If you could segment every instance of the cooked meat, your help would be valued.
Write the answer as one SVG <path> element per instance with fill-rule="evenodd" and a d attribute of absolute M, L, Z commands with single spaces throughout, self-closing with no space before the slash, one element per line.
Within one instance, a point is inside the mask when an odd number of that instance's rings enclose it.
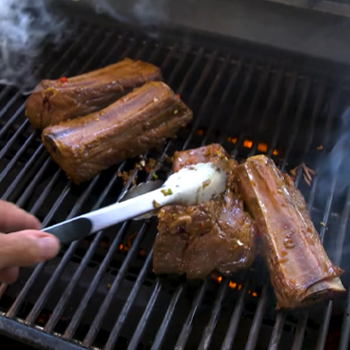
<path fill-rule="evenodd" d="M 87 181 L 101 171 L 128 158 L 133 158 L 155 147 L 162 145 L 166 139 L 174 137 L 180 128 L 188 124 L 192 119 L 192 112 L 168 86 L 161 82 L 148 82 L 101 111 L 93 113 L 83 117 L 79 117 L 45 129 L 42 134 L 43 143 L 56 163 L 65 171 L 68 177 L 77 184 Z"/>
<path fill-rule="evenodd" d="M 255 239 L 256 229 L 249 214 L 244 211 L 243 204 L 237 193 L 233 176 L 233 172 L 237 164 L 220 145 L 215 144 L 209 146 L 182 152 L 176 152 L 174 156 L 173 172 L 177 172 L 183 167 L 199 163 L 213 162 L 223 168 L 227 174 L 227 190 L 217 198 L 196 206 L 168 206 L 161 209 L 158 215 L 159 220 L 157 236 L 155 242 L 153 260 L 153 266 L 155 274 L 186 274 L 187 279 L 203 278 L 215 270 L 225 275 L 229 274 L 239 269 L 249 267 L 253 262 L 255 255 Z"/>
<path fill-rule="evenodd" d="M 310 218 L 304 198 L 295 187 L 293 182 L 287 174 L 283 175 L 275 165 L 273 161 L 261 155 L 249 158 L 244 164 L 238 166 L 236 170 L 238 175 L 238 188 L 247 207 L 254 218 L 263 242 L 263 248 L 272 283 L 277 299 L 277 308 L 293 308 L 302 306 L 327 297 L 329 293 L 345 291 L 339 278 L 343 271 L 332 263 L 328 257 L 322 245 L 318 234 Z"/>
<path fill-rule="evenodd" d="M 94 71 L 81 75 L 69 78 L 63 78 L 55 80 L 44 80 L 40 82 L 26 102 L 26 109 L 25 113 L 30 122 L 35 128 L 42 129 L 51 125 L 56 125 L 63 121 L 77 117 L 86 115 L 102 109 L 133 90 L 136 87 L 140 87 L 147 81 L 155 81 L 162 80 L 160 69 L 151 64 L 140 61 L 135 61 L 127 58 L 122 61 Z"/>

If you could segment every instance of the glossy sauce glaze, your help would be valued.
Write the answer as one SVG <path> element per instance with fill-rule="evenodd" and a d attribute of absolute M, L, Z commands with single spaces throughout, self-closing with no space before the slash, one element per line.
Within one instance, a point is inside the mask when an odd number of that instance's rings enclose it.
<path fill-rule="evenodd" d="M 323 292 L 325 297 L 328 292 L 344 290 L 338 278 L 343 271 L 332 263 L 328 257 L 319 238 L 318 234 L 310 218 L 305 201 L 300 192 L 295 187 L 293 182 L 287 174 L 282 174 L 273 161 L 262 155 L 249 158 L 245 163 L 237 167 L 239 190 L 246 205 L 256 222 L 263 242 L 263 250 L 277 299 L 277 308 L 291 308 L 298 307 L 313 300 L 314 292 L 319 297 Z"/>
<path fill-rule="evenodd" d="M 211 162 L 226 171 L 227 177 L 227 190 L 217 198 L 195 206 L 168 206 L 160 210 L 159 215 L 158 233 L 155 243 L 153 261 L 154 273 L 159 274 L 185 274 L 188 279 L 204 278 L 214 270 L 226 275 L 243 268 L 249 267 L 255 259 L 255 241 L 256 229 L 249 214 L 244 211 L 243 203 L 237 193 L 233 176 L 233 171 L 237 164 L 220 145 L 216 144 L 193 150 L 176 152 L 174 156 L 173 171 L 177 172 L 184 167 L 199 163 Z"/>

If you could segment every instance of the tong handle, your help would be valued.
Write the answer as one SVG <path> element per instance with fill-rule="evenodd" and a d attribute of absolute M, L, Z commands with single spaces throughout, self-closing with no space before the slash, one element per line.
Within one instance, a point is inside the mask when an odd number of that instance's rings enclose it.
<path fill-rule="evenodd" d="M 62 244 L 67 244 L 85 237 L 93 233 L 92 230 L 92 223 L 89 219 L 82 217 L 78 217 L 52 226 L 42 229 L 43 232 L 49 233 L 57 237 Z"/>
<path fill-rule="evenodd" d="M 55 225 L 44 229 L 42 231 L 55 235 L 60 241 L 60 242 L 65 244 L 88 236 L 103 229 L 146 213 L 155 209 L 155 201 L 159 206 L 163 206 L 171 202 L 171 198 L 165 197 L 160 188 L 156 190 L 134 198 L 105 207 Z"/>

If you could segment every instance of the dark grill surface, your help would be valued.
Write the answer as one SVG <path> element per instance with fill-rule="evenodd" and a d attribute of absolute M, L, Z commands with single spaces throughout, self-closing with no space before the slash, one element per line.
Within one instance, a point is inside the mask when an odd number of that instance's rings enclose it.
<path fill-rule="evenodd" d="M 348 294 L 342 299 L 326 302 L 305 311 L 276 312 L 274 296 L 264 264 L 258 259 L 251 269 L 226 278 L 214 274 L 205 281 L 184 282 L 181 278 L 155 276 L 152 272 L 152 250 L 157 222 L 127 222 L 65 247 L 57 258 L 32 268 L 22 269 L 19 281 L 11 286 L 0 286 L 0 332 L 42 349 L 70 350 L 83 347 L 105 349 L 294 349 L 348 349 L 350 322 L 346 309 Z M 161 151 L 148 153 L 161 165 L 174 151 L 219 142 L 239 159 L 259 153 L 266 153 L 284 170 L 292 169 L 302 163 L 318 171 L 335 140 L 334 136 L 350 97 L 348 82 L 321 71 L 300 69 L 268 54 L 253 58 L 230 43 L 221 48 L 217 46 L 202 46 L 196 41 L 188 44 L 170 37 L 165 40 L 148 39 L 123 29 L 105 30 L 85 26 L 78 29 L 60 49 L 47 48 L 44 57 L 37 67 L 37 76 L 54 78 L 78 74 L 117 61 L 126 56 L 149 61 L 161 67 L 167 82 L 194 111 L 194 123 Z M 62 172 L 51 160 L 40 141 L 40 135 L 32 130 L 24 116 L 24 98 L 14 87 L 2 86 L 0 93 L 0 198 L 12 201 L 39 217 L 46 226 L 117 201 L 130 186 L 135 177 L 139 183 L 148 177 L 144 172 L 135 170 L 126 185 L 116 173 L 133 169 L 138 159 L 127 161 L 99 175 L 89 183 L 78 186 L 69 183 Z M 337 177 L 325 182 L 323 176 L 315 176 L 311 188 L 306 184 L 300 168 L 295 177 L 296 183 L 306 198 L 312 217 L 331 259 L 346 270 L 342 278 L 345 287 L 349 289 L 349 231 L 347 226 L 350 207 L 350 187 L 339 193 Z M 164 178 L 167 171 L 164 167 L 156 173 Z"/>

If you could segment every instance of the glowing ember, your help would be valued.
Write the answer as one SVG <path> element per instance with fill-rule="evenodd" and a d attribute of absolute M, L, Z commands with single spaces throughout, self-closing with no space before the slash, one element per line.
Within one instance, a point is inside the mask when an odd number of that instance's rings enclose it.
<path fill-rule="evenodd" d="M 253 144 L 254 143 L 250 140 L 245 140 L 243 144 L 243 146 L 247 148 L 251 148 Z"/>
<path fill-rule="evenodd" d="M 212 274 L 211 277 L 212 279 L 219 283 L 222 281 L 222 276 L 219 276 L 215 274 Z"/>
<path fill-rule="evenodd" d="M 227 137 L 227 141 L 234 144 L 237 142 L 237 137 Z"/>
<path fill-rule="evenodd" d="M 139 248 L 138 254 L 143 257 L 146 256 L 146 251 L 145 250 L 141 248 L 140 250 Z"/>
<path fill-rule="evenodd" d="M 267 144 L 263 143 L 259 143 L 257 148 L 259 152 L 260 151 L 263 152 L 267 152 L 268 147 Z"/>
<path fill-rule="evenodd" d="M 229 283 L 229 287 L 233 289 L 235 289 L 237 287 L 237 283 L 230 281 Z"/>
<path fill-rule="evenodd" d="M 230 281 L 229 280 L 228 287 L 232 289 L 242 290 L 243 286 L 242 284 L 237 284 L 236 282 Z M 222 279 L 222 276 L 219 276 L 215 274 L 212 274 L 211 277 L 214 280 L 219 283 L 221 283 Z M 257 292 L 251 292 L 249 289 L 247 293 L 253 296 L 254 297 L 258 297 L 258 296 Z"/>

